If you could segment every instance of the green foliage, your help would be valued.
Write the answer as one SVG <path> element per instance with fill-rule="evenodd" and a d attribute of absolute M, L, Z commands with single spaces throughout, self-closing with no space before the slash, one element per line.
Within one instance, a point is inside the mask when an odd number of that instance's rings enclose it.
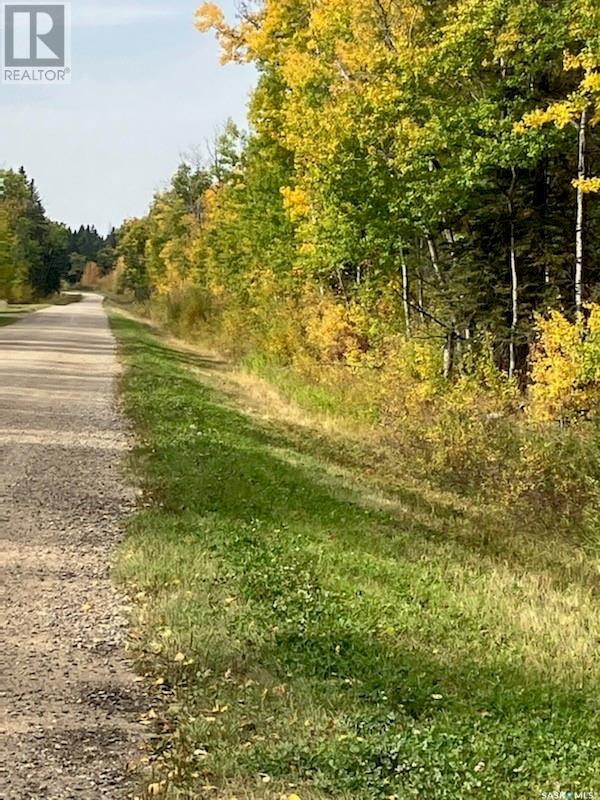
<path fill-rule="evenodd" d="M 80 279 L 87 263 L 99 260 L 102 272 L 108 272 L 114 267 L 114 231 L 105 239 L 98 234 L 94 228 L 82 227 L 74 233 L 64 225 L 48 220 L 34 182 L 29 180 L 23 168 L 17 172 L 10 170 L 0 170 L 0 298 L 15 302 L 26 302 L 51 296 L 60 290 L 62 281 L 77 283 Z"/>
<path fill-rule="evenodd" d="M 590 175 L 596 171 L 598 132 L 596 125 L 597 41 L 593 7 L 567 0 L 513 4 L 500 0 L 454 0 L 439 9 L 365 0 L 286 3 L 264 0 L 231 26 L 213 3 L 198 10 L 198 28 L 216 30 L 226 58 L 254 60 L 260 77 L 250 105 L 250 132 L 245 135 L 229 122 L 204 167 L 182 164 L 167 191 L 157 195 L 144 222 L 144 245 L 122 253 L 124 276 L 153 296 L 199 290 L 211 311 L 201 322 L 209 334 L 242 354 L 252 351 L 292 361 L 305 354 L 303 335 L 311 328 L 308 305 L 316 296 L 339 307 L 330 315 L 364 317 L 351 332 L 374 363 L 387 357 L 381 341 L 402 331 L 438 342 L 440 371 L 461 376 L 469 369 L 470 353 L 491 342 L 495 365 L 527 382 L 529 347 L 534 335 L 534 313 L 561 306 L 567 317 L 572 312 L 576 194 L 571 183 L 577 170 L 577 128 L 529 124 L 541 106 L 584 91 L 589 108 L 588 157 Z M 599 249 L 592 246 L 600 209 L 590 193 L 584 232 L 586 292 L 593 296 L 600 273 Z"/>
<path fill-rule="evenodd" d="M 49 221 L 46 217 L 34 182 L 29 180 L 22 169 L 18 172 L 0 170 L 0 298 L 18 302 L 29 301 L 36 297 L 45 297 L 59 291 L 61 278 L 68 262 L 67 233 L 63 227 Z"/>
<path fill-rule="evenodd" d="M 133 291 L 137 299 L 144 299 L 149 291 L 149 279 L 146 265 L 145 254 L 148 235 L 148 225 L 146 220 L 132 219 L 123 225 L 119 232 L 119 236 L 117 253 L 121 262 L 118 270 L 119 276 L 119 283 L 118 290 L 123 291 Z"/>

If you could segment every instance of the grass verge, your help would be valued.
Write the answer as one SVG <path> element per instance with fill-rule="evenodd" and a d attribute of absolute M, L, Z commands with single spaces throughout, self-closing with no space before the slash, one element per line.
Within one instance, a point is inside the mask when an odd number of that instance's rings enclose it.
<path fill-rule="evenodd" d="M 588 546 L 548 532 L 546 538 L 532 541 L 527 531 L 509 530 L 487 519 L 486 510 L 432 495 L 427 486 L 392 484 L 372 462 L 363 471 L 355 443 L 329 440 L 324 433 L 240 412 L 240 395 L 215 390 L 209 375 L 214 365 L 209 359 L 170 348 L 135 320 L 112 318 L 126 365 L 121 396 L 140 438 L 132 463 L 144 493 L 144 505 L 131 522 L 116 570 L 135 602 L 133 647 L 142 672 L 151 676 L 164 702 L 147 796 L 174 798 L 282 798 L 360 800 L 419 797 L 431 799 L 540 797 L 540 791 L 592 791 L 599 786 L 597 565 Z"/>
<path fill-rule="evenodd" d="M 20 305 L 14 306 L 0 307 L 0 328 L 14 323 L 34 312 L 47 306 L 41 305 Z"/>
<path fill-rule="evenodd" d="M 9 305 L 0 303 L 0 328 L 14 323 L 34 312 L 46 308 L 51 305 L 67 305 L 81 301 L 81 295 L 77 294 L 61 294 L 49 299 L 46 303 L 17 304 Z"/>
<path fill-rule="evenodd" d="M 11 324 L 19 320 L 24 315 L 12 315 L 4 314 L 0 312 L 0 328 Z"/>

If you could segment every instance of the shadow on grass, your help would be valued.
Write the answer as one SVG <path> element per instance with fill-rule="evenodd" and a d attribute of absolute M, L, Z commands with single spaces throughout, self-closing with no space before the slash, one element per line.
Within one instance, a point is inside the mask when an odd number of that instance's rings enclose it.
<path fill-rule="evenodd" d="M 451 497 L 444 502 L 417 488 L 401 486 L 399 475 L 385 480 L 377 449 L 342 437 L 313 432 L 289 421 L 282 424 L 253 419 L 221 403 L 216 393 L 184 371 L 176 375 L 182 396 L 202 395 L 202 405 L 208 404 L 212 425 L 222 440 L 217 451 L 201 454 L 193 441 L 188 459 L 198 467 L 208 456 L 213 466 L 213 478 L 187 473 L 181 483 L 195 493 L 195 502 L 208 504 L 206 510 L 227 509 L 233 519 L 265 515 L 273 521 L 307 514 L 307 507 L 319 510 L 333 498 L 343 498 L 343 510 L 321 512 L 347 515 L 352 507 L 361 519 L 368 513 L 379 537 L 357 536 L 352 546 L 369 551 L 391 548 L 397 557 L 406 554 L 407 535 L 400 537 L 403 546 L 398 550 L 399 525 L 403 527 L 414 547 L 418 538 L 456 549 L 456 557 L 477 558 L 504 565 L 508 563 L 516 570 L 541 572 L 552 586 L 563 589 L 576 580 L 588 586 L 593 593 L 599 590 L 594 567 L 581 558 L 574 569 L 570 553 L 567 566 L 563 557 L 565 547 L 577 548 L 577 542 L 566 542 L 562 532 L 545 529 L 542 536 L 523 520 L 523 530 L 519 530 L 513 518 L 507 523 L 506 513 L 472 502 L 467 512 L 464 502 L 458 508 Z M 151 325 L 135 322 L 150 336 L 143 341 L 130 344 L 130 352 L 138 358 L 165 362 L 172 366 L 220 373 L 228 363 L 216 357 L 178 350 L 156 341 L 156 332 Z M 144 374 L 154 374 L 157 382 L 163 379 L 163 366 L 145 363 Z M 351 488 L 348 477 L 335 477 L 336 469 L 355 474 Z M 242 435 L 245 441 L 236 441 L 227 451 L 227 441 Z M 266 488 L 266 501 L 257 495 L 257 486 Z M 187 446 L 179 441 L 178 448 Z"/>
<path fill-rule="evenodd" d="M 555 749 L 539 749 L 537 771 L 553 778 L 592 761 L 592 689 L 560 683 L 516 658 L 509 635 L 494 639 L 474 612 L 464 613 L 451 599 L 463 590 L 446 582 L 450 570 L 479 560 L 482 573 L 494 560 L 506 566 L 506 553 L 489 553 L 474 534 L 452 538 L 450 523 L 467 524 L 470 520 L 424 500 L 415 489 L 395 492 L 399 507 L 386 511 L 375 508 L 359 490 L 333 482 L 328 470 L 316 462 L 321 440 L 311 442 L 302 430 L 302 446 L 274 425 L 259 423 L 220 403 L 217 395 L 185 371 L 187 367 L 219 368 L 211 359 L 173 350 L 139 334 L 139 324 L 119 318 L 113 323 L 125 342 L 125 353 L 132 365 L 125 379 L 125 405 L 149 443 L 137 452 L 144 465 L 148 491 L 160 510 L 140 514 L 137 525 L 149 536 L 167 537 L 182 529 L 218 556 L 235 579 L 250 616 L 239 619 L 240 671 L 267 670 L 282 680 L 302 683 L 304 696 L 365 738 L 372 750 L 364 764 L 352 756 L 343 771 L 374 771 L 373 781 L 405 779 L 397 772 L 411 748 L 380 742 L 380 737 L 406 730 L 402 719 L 439 726 L 452 745 L 444 759 L 462 758 L 453 775 L 463 774 L 487 747 L 485 758 L 497 758 L 496 776 L 508 784 L 542 738 L 552 738 Z M 273 772 L 291 769 L 305 779 L 314 768 L 334 774 L 328 741 L 319 750 L 309 745 L 283 757 L 276 755 L 282 744 L 275 739 L 262 747 L 263 765 L 273 756 Z M 356 797 L 384 797 L 368 787 L 369 777 L 357 777 Z M 393 631 L 381 629 L 382 620 L 399 619 Z M 431 767 L 439 753 L 427 754 Z M 450 760 L 442 767 L 449 776 Z"/>

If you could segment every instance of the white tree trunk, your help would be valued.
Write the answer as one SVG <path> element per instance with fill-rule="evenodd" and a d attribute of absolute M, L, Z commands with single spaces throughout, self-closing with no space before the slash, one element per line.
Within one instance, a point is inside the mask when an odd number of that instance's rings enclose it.
<path fill-rule="evenodd" d="M 419 308 L 419 312 L 421 323 L 425 323 L 426 319 L 424 311 L 424 306 L 425 300 L 423 275 L 419 271 L 418 282 Z"/>
<path fill-rule="evenodd" d="M 516 341 L 519 318 L 519 314 L 518 293 L 519 289 L 516 250 L 515 221 L 514 194 L 517 181 L 516 169 L 512 167 L 512 178 L 507 198 L 509 225 L 509 255 L 511 279 L 511 296 L 512 308 L 509 349 L 509 378 L 513 378 L 516 370 Z"/>
<path fill-rule="evenodd" d="M 448 379 L 453 375 L 456 356 L 456 347 L 458 339 L 454 327 L 446 335 L 443 351 L 443 378 Z"/>
<path fill-rule="evenodd" d="M 515 243 L 515 236 L 513 212 L 513 206 L 512 201 L 509 201 L 510 219 L 510 258 L 511 280 L 512 314 L 510 340 L 509 373 L 510 378 L 514 377 L 516 366 L 516 340 L 518 321 L 518 280 L 517 265 Z"/>
<path fill-rule="evenodd" d="M 450 378 L 454 368 L 455 354 L 455 347 L 457 338 L 456 333 L 456 321 L 453 317 L 451 327 L 447 332 L 443 350 L 443 375 L 446 379 Z M 442 275 L 439 263 L 437 247 L 431 235 L 427 235 L 427 240 L 432 266 L 441 288 L 443 289 L 445 281 Z"/>
<path fill-rule="evenodd" d="M 405 329 L 407 338 L 411 338 L 411 324 L 410 315 L 409 292 L 408 270 L 405 257 L 403 244 L 401 242 L 400 247 L 402 274 L 402 283 L 403 303 L 405 319 Z"/>
<path fill-rule="evenodd" d="M 441 284 L 442 278 L 440 269 L 439 264 L 438 254 L 436 245 L 432 237 L 428 234 L 427 240 L 432 266 L 435 273 L 436 277 Z"/>
<path fill-rule="evenodd" d="M 585 203 L 583 189 L 578 186 L 577 193 L 576 251 L 575 282 L 575 305 L 577 314 L 581 315 L 583 308 L 583 282 L 584 248 Z M 586 146 L 587 124 L 587 107 L 582 112 L 579 125 L 578 156 L 578 180 L 583 180 L 586 176 Z"/>

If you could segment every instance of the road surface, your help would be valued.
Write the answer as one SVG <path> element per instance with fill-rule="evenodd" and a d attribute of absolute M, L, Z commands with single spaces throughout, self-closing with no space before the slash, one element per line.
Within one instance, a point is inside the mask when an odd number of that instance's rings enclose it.
<path fill-rule="evenodd" d="M 124 654 L 123 602 L 112 586 L 108 575 L 111 553 L 119 537 L 119 522 L 133 501 L 119 470 L 129 440 L 115 405 L 115 379 L 118 373 L 115 345 L 100 298 L 87 294 L 81 303 L 42 310 L 13 325 L 0 329 L 0 799 L 5 800 L 118 800 L 129 796 L 128 766 L 137 757 L 142 700 Z"/>

